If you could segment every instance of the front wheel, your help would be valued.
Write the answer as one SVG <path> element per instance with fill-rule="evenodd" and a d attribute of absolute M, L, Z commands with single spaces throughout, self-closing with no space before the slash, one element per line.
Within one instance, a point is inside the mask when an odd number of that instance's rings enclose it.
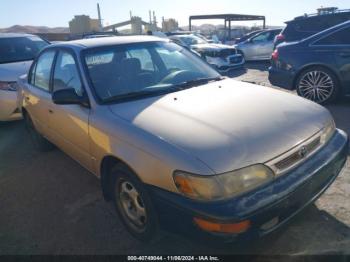
<path fill-rule="evenodd" d="M 296 82 L 296 88 L 298 95 L 305 98 L 313 101 L 320 104 L 324 104 L 334 102 L 337 98 L 340 90 L 338 82 L 336 76 L 329 70 L 325 68 L 321 67 L 313 67 L 301 73 Z"/>
<path fill-rule="evenodd" d="M 135 175 L 134 175 L 126 168 L 122 165 L 116 165 L 113 169 L 112 173 L 113 177 L 113 188 L 112 186 L 113 199 L 117 212 L 123 223 L 132 235 L 139 240 L 144 241 L 154 240 L 158 233 L 158 218 L 149 195 L 144 186 Z"/>

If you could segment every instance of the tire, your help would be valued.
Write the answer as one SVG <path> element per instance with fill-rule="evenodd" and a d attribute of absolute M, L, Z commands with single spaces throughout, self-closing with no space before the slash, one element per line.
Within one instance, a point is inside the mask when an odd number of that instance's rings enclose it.
<path fill-rule="evenodd" d="M 54 149 L 54 145 L 51 143 L 45 138 L 36 130 L 32 120 L 28 113 L 27 113 L 25 114 L 24 115 L 25 125 L 28 132 L 30 136 L 32 142 L 34 146 L 38 151 L 45 152 L 49 151 Z"/>
<path fill-rule="evenodd" d="M 119 217 L 130 234 L 137 239 L 141 241 L 154 241 L 159 235 L 158 217 L 150 197 L 142 182 L 122 164 L 117 164 L 112 170 L 112 199 Z"/>
<path fill-rule="evenodd" d="M 320 104 L 327 104 L 336 101 L 340 93 L 340 87 L 339 82 L 335 74 L 329 70 L 323 67 L 318 66 L 314 66 L 302 72 L 297 79 L 295 84 L 295 88 L 299 96 L 303 97 L 310 100 Z"/>

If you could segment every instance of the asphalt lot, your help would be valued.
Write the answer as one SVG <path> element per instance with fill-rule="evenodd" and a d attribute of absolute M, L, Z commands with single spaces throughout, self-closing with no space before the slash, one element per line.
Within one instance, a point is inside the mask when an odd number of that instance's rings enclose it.
<path fill-rule="evenodd" d="M 33 148 L 22 122 L 0 124 L 0 255 L 9 254 L 172 254 L 228 254 L 235 253 L 258 254 L 350 254 L 350 166 L 346 170 L 317 202 L 299 215 L 289 224 L 278 231 L 260 240 L 252 242 L 244 246 L 233 244 L 221 248 L 197 244 L 179 236 L 164 234 L 157 242 L 150 244 L 141 243 L 133 239 L 125 230 L 115 215 L 114 208 L 103 200 L 99 185 L 99 180 L 86 171 L 66 155 L 58 150 L 46 153 L 39 153 Z M 267 63 L 249 63 L 246 70 L 238 70 L 229 75 L 243 81 L 253 82 L 269 87 L 267 76 Z M 328 107 L 335 119 L 338 127 L 350 133 L 350 101 L 346 100 Z"/>

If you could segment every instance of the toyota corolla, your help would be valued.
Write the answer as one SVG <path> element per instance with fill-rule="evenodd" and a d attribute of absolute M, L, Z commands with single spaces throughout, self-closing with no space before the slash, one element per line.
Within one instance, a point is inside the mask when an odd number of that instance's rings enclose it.
<path fill-rule="evenodd" d="M 48 150 L 54 144 L 99 178 L 104 197 L 114 204 L 121 220 L 132 235 L 141 240 L 147 240 L 155 236 L 160 227 L 200 235 L 220 237 L 231 240 L 267 234 L 282 225 L 309 204 L 316 200 L 336 178 L 345 164 L 348 147 L 348 135 L 336 128 L 330 113 L 323 107 L 312 102 L 286 92 L 223 78 L 197 55 L 169 41 L 150 36 L 132 36 L 81 40 L 57 44 L 45 48 L 34 62 L 27 77 L 20 78 L 21 107 L 25 121 L 34 143 L 40 150 Z"/>

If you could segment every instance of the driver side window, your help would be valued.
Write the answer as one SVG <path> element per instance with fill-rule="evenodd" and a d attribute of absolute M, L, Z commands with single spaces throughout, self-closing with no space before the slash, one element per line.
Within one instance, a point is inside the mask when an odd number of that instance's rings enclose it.
<path fill-rule="evenodd" d="M 259 43 L 268 41 L 268 40 L 270 33 L 271 32 L 266 32 L 264 33 L 263 33 L 253 38 L 252 37 L 252 42 L 255 43 Z"/>
<path fill-rule="evenodd" d="M 83 91 L 77 66 L 73 57 L 69 52 L 61 51 L 58 56 L 54 71 L 53 90 L 54 91 L 65 89 L 73 88 L 79 96 L 83 96 Z"/>

